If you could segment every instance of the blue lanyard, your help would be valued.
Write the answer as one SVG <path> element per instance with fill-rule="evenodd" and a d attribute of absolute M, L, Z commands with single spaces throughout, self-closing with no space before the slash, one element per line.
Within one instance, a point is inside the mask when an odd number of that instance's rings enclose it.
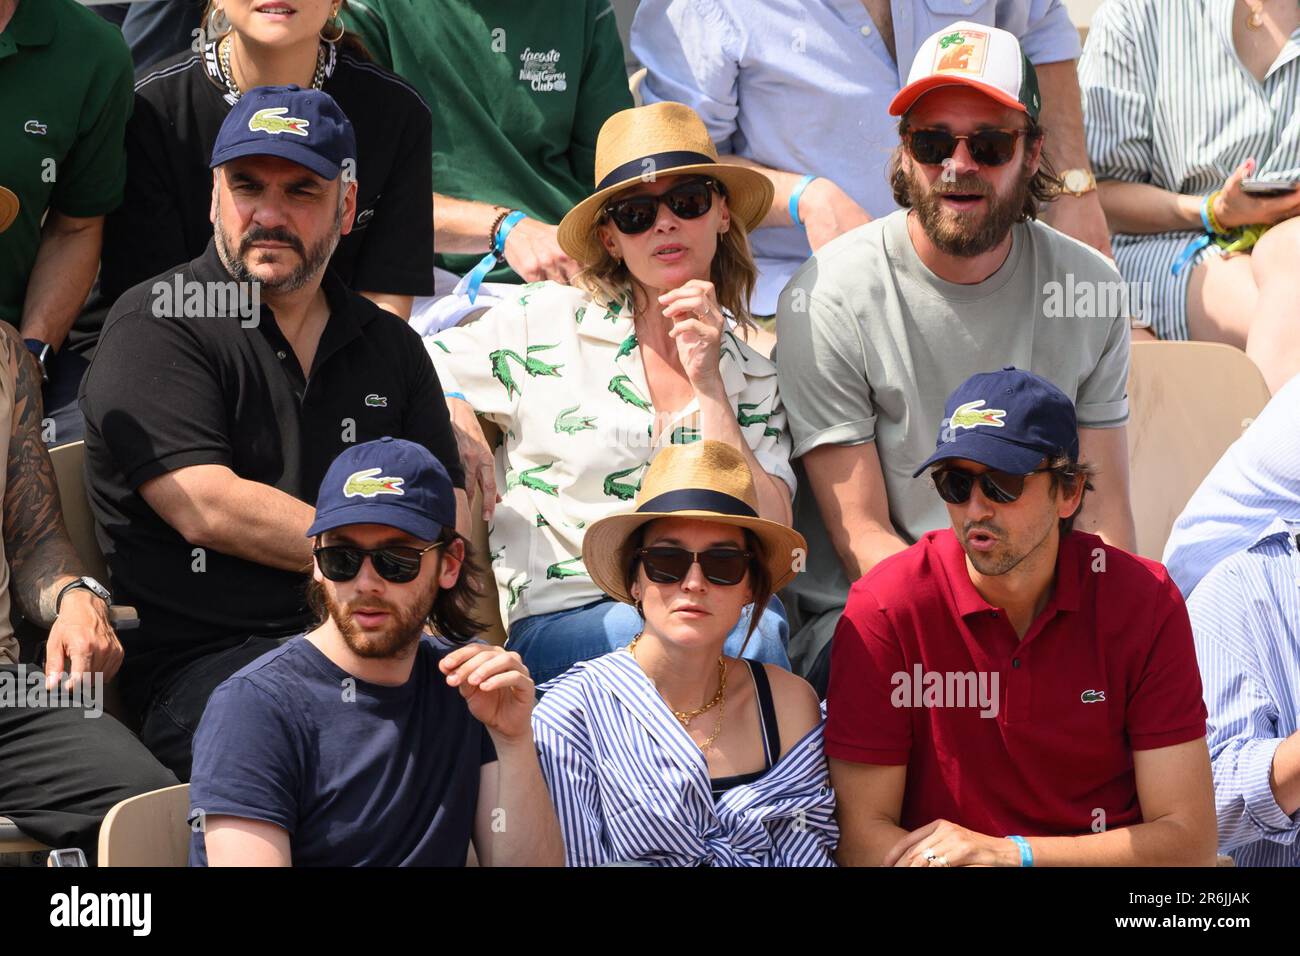
<path fill-rule="evenodd" d="M 480 285 L 488 273 L 496 266 L 503 256 L 506 239 L 516 224 L 527 216 L 524 212 L 516 210 L 505 217 L 494 236 L 491 249 L 467 276 L 466 293 L 471 303 L 475 302 Z"/>

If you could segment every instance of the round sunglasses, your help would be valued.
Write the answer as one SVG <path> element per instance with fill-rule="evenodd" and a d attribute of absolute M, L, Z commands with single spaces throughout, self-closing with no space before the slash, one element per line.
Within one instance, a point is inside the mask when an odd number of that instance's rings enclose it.
<path fill-rule="evenodd" d="M 704 576 L 711 584 L 730 586 L 740 583 L 749 567 L 752 552 L 733 548 L 716 548 L 694 553 L 684 548 L 664 545 L 639 548 L 635 553 L 644 566 L 647 576 L 654 583 L 665 584 L 679 582 L 688 575 L 693 564 L 698 561 Z"/>
<path fill-rule="evenodd" d="M 905 142 L 910 153 L 919 162 L 926 165 L 941 165 L 953 156 L 959 141 L 966 141 L 968 150 L 973 160 L 980 165 L 994 167 L 1006 164 L 1013 157 L 1018 139 L 1028 131 L 1024 129 L 987 129 L 968 134 L 954 134 L 944 129 L 919 128 L 908 130 L 905 134 Z"/>
<path fill-rule="evenodd" d="M 401 546 L 395 546 L 377 549 L 365 549 L 352 546 L 322 546 L 312 549 L 323 576 L 333 582 L 351 581 L 359 574 L 365 559 L 368 555 L 377 574 L 389 583 L 409 583 L 419 575 L 423 554 L 442 546 L 446 542 L 438 542 L 423 549 Z"/>
<path fill-rule="evenodd" d="M 1006 504 L 1016 501 L 1023 493 L 1026 479 L 1031 475 L 1052 470 L 1047 468 L 1041 468 L 1024 475 L 992 470 L 978 474 L 956 467 L 949 467 L 935 470 L 931 476 L 941 499 L 952 504 L 965 504 L 969 499 L 974 486 L 978 482 L 982 492 L 989 500 L 999 504 Z"/>
<path fill-rule="evenodd" d="M 708 178 L 687 180 L 656 196 L 638 195 L 614 200 L 604 207 L 602 218 L 608 218 L 623 234 L 632 235 L 643 233 L 653 226 L 657 218 L 659 204 L 665 204 L 674 215 L 683 220 L 689 220 L 701 217 L 712 208 L 714 190 L 725 197 L 725 190 L 719 182 Z"/>

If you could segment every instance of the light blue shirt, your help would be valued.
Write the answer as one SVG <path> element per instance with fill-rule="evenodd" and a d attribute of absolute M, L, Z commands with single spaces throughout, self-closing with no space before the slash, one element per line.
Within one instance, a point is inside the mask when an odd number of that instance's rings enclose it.
<path fill-rule="evenodd" d="M 1041 64 L 1075 59 L 1081 51 L 1077 32 L 1060 0 L 891 0 L 897 63 L 891 56 L 862 0 L 641 0 L 632 28 L 630 46 L 648 71 L 641 89 L 646 103 L 668 100 L 685 103 L 700 113 L 718 149 L 776 169 L 831 178 L 875 218 L 897 209 L 887 179 L 886 164 L 898 143 L 897 118 L 888 115 L 888 104 L 906 81 L 916 51 L 929 36 L 952 22 L 963 20 L 993 25 L 1016 34 L 1032 63 Z M 758 315 L 774 315 L 778 293 L 811 253 L 805 234 L 799 226 L 761 228 L 751 237 L 761 276 L 750 308 Z"/>
<path fill-rule="evenodd" d="M 1162 559 L 1185 598 L 1192 594 L 1199 581 L 1223 559 L 1252 545 L 1277 517 L 1300 520 L 1300 390 L 1300 376 L 1295 377 L 1274 395 L 1266 407 L 1207 475 L 1173 525 Z"/>
<path fill-rule="evenodd" d="M 1247 549 L 1223 561 L 1205 577 L 1188 602 L 1208 712 L 1207 737 L 1212 762 L 1220 851 L 1232 854 L 1238 866 L 1300 866 L 1300 812 L 1288 816 L 1278 804 L 1270 786 L 1271 767 L 1278 744 L 1296 731 L 1300 707 L 1300 554 L 1295 543 L 1300 521 L 1278 519 Z"/>

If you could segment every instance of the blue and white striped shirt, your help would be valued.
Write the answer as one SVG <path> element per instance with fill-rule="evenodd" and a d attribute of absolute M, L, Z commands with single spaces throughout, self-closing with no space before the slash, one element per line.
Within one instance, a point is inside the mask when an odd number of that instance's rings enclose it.
<path fill-rule="evenodd" d="M 834 796 L 822 747 L 822 723 L 809 732 L 756 781 L 729 789 L 715 803 L 706 760 L 630 653 L 617 651 L 578 665 L 541 688 L 546 693 L 533 713 L 533 729 L 542 769 L 561 824 L 568 866 L 585 866 L 634 861 L 661 866 L 835 866 L 832 855 L 838 840 Z"/>
<path fill-rule="evenodd" d="M 1212 761 L 1220 851 L 1232 855 L 1238 866 L 1300 866 L 1300 812 L 1288 816 L 1277 803 L 1270 785 L 1271 766 L 1278 744 L 1296 732 L 1300 706 L 1300 554 L 1296 539 L 1300 521 L 1278 519 L 1246 550 L 1220 563 L 1201 583 L 1188 603 L 1209 717 L 1207 738 Z"/>
<path fill-rule="evenodd" d="M 1222 560 L 1251 546 L 1277 517 L 1300 520 L 1300 386 L 1300 375 L 1281 388 L 1238 440 L 1232 444 L 1196 490 L 1173 525 L 1161 559 L 1186 599 L 1199 582 Z"/>
<path fill-rule="evenodd" d="M 1088 150 L 1096 178 L 1148 183 L 1177 193 L 1203 195 L 1219 187 L 1245 158 L 1257 158 L 1257 177 L 1284 180 L 1300 177 L 1300 29 L 1290 36 L 1261 82 L 1245 69 L 1234 47 L 1232 25 L 1236 0 L 1109 0 L 1096 12 L 1078 68 Z M 1118 268 L 1128 282 L 1147 284 L 1134 287 L 1133 298 L 1161 338 L 1188 339 L 1186 317 L 1187 286 L 1195 264 L 1204 256 L 1220 254 L 1216 246 L 1206 248 L 1175 276 L 1170 271 L 1198 230 L 1142 234 L 1116 234 L 1112 243 Z"/>

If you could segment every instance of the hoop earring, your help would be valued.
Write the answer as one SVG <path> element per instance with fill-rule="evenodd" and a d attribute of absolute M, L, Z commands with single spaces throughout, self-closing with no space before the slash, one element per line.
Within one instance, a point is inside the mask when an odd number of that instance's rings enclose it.
<path fill-rule="evenodd" d="M 341 39 L 346 31 L 344 24 L 338 14 L 338 10 L 335 10 L 322 28 L 320 35 L 321 40 L 328 43 L 336 43 Z M 325 36 L 324 29 L 332 20 L 337 23 L 337 35 L 330 37 Z"/>
<path fill-rule="evenodd" d="M 223 8 L 214 8 L 209 15 L 206 26 L 209 40 L 218 37 L 223 36 L 231 30 L 231 25 L 225 13 Z M 217 16 L 221 18 L 221 25 L 218 25 Z"/>

